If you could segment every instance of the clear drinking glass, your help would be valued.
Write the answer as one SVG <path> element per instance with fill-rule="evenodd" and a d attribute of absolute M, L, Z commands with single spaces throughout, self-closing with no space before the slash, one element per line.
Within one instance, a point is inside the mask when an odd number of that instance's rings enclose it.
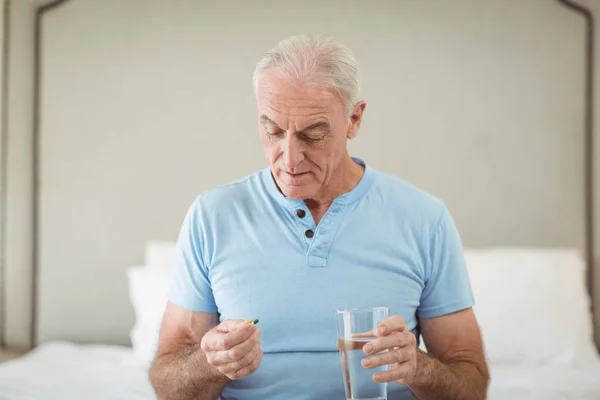
<path fill-rule="evenodd" d="M 378 325 L 389 316 L 389 307 L 376 307 L 374 308 L 357 308 L 336 310 L 338 341 L 338 347 L 340 355 L 347 400 L 387 400 L 387 384 L 374 382 L 372 377 L 375 372 L 387 370 L 387 366 L 368 369 L 363 367 L 361 361 L 367 357 L 362 348 L 370 341 L 376 337 L 374 332 Z"/>

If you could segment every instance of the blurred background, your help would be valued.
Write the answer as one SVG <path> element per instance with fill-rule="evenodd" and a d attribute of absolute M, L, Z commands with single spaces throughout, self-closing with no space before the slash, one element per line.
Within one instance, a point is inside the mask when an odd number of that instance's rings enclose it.
<path fill-rule="evenodd" d="M 600 268 L 592 262 L 600 250 L 593 228 L 600 226 L 594 156 L 593 96 L 598 88 L 590 78 L 600 66 L 592 20 L 600 15 L 600 1 L 516 0 L 279 0 L 2 0 L 2 8 L 0 186 L 0 339 L 7 360 L 49 342 L 130 347 L 143 342 L 146 359 L 154 341 L 152 334 L 136 336 L 135 329 L 145 324 L 141 315 L 149 315 L 147 331 L 153 332 L 161 308 L 171 249 L 188 206 L 203 191 L 255 172 L 266 165 L 258 137 L 257 115 L 250 81 L 255 63 L 280 40 L 300 33 L 322 33 L 338 37 L 355 52 L 363 73 L 362 98 L 368 103 L 359 136 L 350 143 L 350 153 L 445 200 L 456 221 L 469 257 L 481 315 L 491 354 L 506 355 L 508 333 L 545 332 L 555 314 L 564 314 L 564 335 L 546 344 L 551 354 L 570 335 L 575 335 L 570 362 L 579 348 L 597 355 L 592 336 L 600 343 Z M 533 334 L 523 349 L 536 349 L 541 339 Z M 530 307 L 533 297 L 542 308 L 552 302 L 551 313 Z M 520 323 L 494 325 L 501 314 Z M 515 316 L 515 309 L 527 310 L 522 320 Z M 523 326 L 528 321 L 539 321 L 537 326 Z"/>

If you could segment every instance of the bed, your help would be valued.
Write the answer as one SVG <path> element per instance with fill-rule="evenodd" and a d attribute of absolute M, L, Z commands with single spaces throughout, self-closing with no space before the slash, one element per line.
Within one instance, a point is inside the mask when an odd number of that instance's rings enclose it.
<path fill-rule="evenodd" d="M 77 345 L 70 342 L 51 342 L 40 347 L 29 354 L 16 360 L 0 365 L 0 400 L 67 400 L 71 399 L 102 400 L 155 400 L 156 398 L 146 377 L 146 369 L 138 363 L 131 349 L 123 346 Z M 600 375 L 600 363 L 586 368 L 566 368 L 492 367 L 493 379 L 488 398 L 490 400 L 596 400 L 600 398 L 600 385 L 597 380 Z"/>
<path fill-rule="evenodd" d="M 124 346 L 106 345 L 77 345 L 71 342 L 47 342 L 20 358 L 0 364 L 0 400 L 67 400 L 71 399 L 108 400 L 142 400 L 155 399 L 145 368 L 137 363 L 132 349 Z"/>
<path fill-rule="evenodd" d="M 598 382 L 598 376 L 600 376 L 600 364 L 584 368 L 543 368 L 521 367 L 492 367 L 493 380 L 489 394 L 488 400 L 596 400 L 600 398 L 600 388 Z"/>
<path fill-rule="evenodd" d="M 590 300 L 586 290 L 585 263 L 577 250 L 562 248 L 492 248 L 488 249 L 466 250 L 465 255 L 476 298 L 475 312 L 481 327 L 487 357 L 491 372 L 489 399 L 533 400 L 600 399 L 600 360 L 593 338 L 592 315 L 590 311 Z"/>

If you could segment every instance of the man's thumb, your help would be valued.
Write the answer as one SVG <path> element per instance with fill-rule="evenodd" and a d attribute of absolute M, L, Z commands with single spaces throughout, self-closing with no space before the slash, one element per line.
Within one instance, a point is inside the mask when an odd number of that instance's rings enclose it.
<path fill-rule="evenodd" d="M 245 320 L 239 319 L 232 319 L 230 320 L 225 320 L 218 325 L 217 329 L 221 332 L 225 333 L 232 332 L 240 328 L 242 325 L 247 324 L 252 324 L 253 320 L 249 319 Z"/>

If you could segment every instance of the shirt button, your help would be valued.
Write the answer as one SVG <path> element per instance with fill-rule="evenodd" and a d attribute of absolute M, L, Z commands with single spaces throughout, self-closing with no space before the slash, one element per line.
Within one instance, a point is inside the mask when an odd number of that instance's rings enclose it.
<path fill-rule="evenodd" d="M 312 230 L 306 230 L 305 232 L 305 236 L 308 238 L 312 238 L 314 235 L 314 231 Z"/>
<path fill-rule="evenodd" d="M 297 210 L 297 213 L 296 213 L 299 218 L 304 218 L 306 214 L 306 212 L 302 209 Z"/>

